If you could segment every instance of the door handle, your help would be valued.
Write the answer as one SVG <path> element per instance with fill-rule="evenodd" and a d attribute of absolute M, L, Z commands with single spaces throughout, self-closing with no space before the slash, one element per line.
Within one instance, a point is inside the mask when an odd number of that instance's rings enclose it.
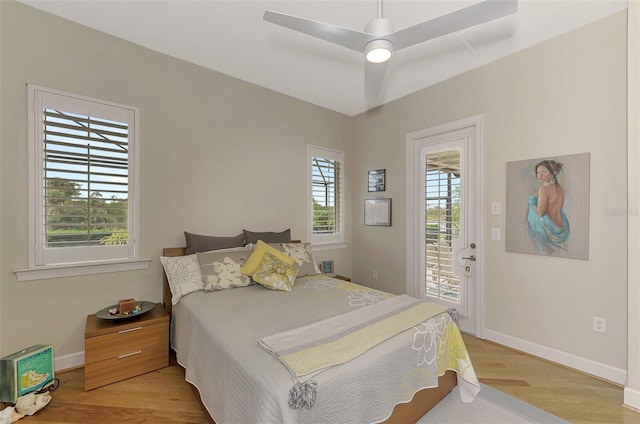
<path fill-rule="evenodd" d="M 476 261 L 476 257 L 475 255 L 471 255 L 468 257 L 462 257 L 462 259 L 470 260 L 472 261 Z"/>

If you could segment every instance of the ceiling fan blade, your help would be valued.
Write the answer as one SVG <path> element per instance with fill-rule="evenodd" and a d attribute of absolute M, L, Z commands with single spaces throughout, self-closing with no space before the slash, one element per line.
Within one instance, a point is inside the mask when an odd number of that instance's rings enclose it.
<path fill-rule="evenodd" d="M 263 19 L 265 20 L 323 40 L 331 42 L 356 51 L 363 52 L 366 44 L 374 38 L 376 38 L 368 34 L 326 23 L 311 20 L 270 10 L 267 10 L 264 14 Z"/>
<path fill-rule="evenodd" d="M 507 16 L 516 12 L 518 8 L 518 4 L 517 0 L 485 0 L 485 1 L 415 25 L 398 31 L 385 37 L 393 43 L 396 51 L 402 48 L 407 47 L 451 33 Z"/>
<path fill-rule="evenodd" d="M 365 102 L 373 101 L 379 97 L 388 65 L 389 62 L 377 63 L 372 63 L 365 60 L 365 76 L 364 80 L 365 84 Z"/>

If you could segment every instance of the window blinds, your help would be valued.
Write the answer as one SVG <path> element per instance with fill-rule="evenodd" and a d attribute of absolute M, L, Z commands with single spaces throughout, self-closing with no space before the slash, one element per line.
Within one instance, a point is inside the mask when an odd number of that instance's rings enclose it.
<path fill-rule="evenodd" d="M 342 205 L 340 204 L 341 194 L 341 183 L 340 179 L 341 171 L 341 166 L 340 161 L 314 156 L 312 159 L 312 184 L 313 220 L 312 228 L 313 234 L 333 234 L 341 231 L 342 215 Z"/>
<path fill-rule="evenodd" d="M 43 111 L 44 173 L 44 221 L 47 247 L 62 247 L 107 244 L 126 244 L 128 231 L 129 153 L 128 147 L 129 129 L 127 122 L 120 122 L 48 108 Z"/>
<path fill-rule="evenodd" d="M 460 197 L 461 193 L 460 174 L 460 150 L 449 150 L 426 155 L 425 187 L 425 215 L 426 219 L 425 232 L 425 270 L 426 292 L 427 296 L 454 301 L 460 301 L 460 279 L 454 275 L 454 260 L 453 241 L 459 237 L 460 225 Z"/>

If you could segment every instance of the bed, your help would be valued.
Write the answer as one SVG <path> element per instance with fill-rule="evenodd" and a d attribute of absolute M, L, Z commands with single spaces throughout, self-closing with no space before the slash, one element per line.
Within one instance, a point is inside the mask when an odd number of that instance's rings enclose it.
<path fill-rule="evenodd" d="M 346 281 L 314 273 L 296 278 L 290 291 L 270 290 L 258 284 L 213 291 L 193 289 L 175 301 L 175 291 L 170 286 L 165 261 L 187 259 L 185 248 L 164 248 L 162 257 L 164 266 L 163 304 L 171 316 L 171 346 L 175 350 L 177 361 L 185 370 L 185 379 L 197 389 L 202 405 L 215 423 L 358 423 L 373 422 L 406 423 L 415 422 L 458 385 L 464 401 L 472 401 L 480 387 L 458 329 L 446 312 L 437 314 L 412 327 L 382 341 L 341 363 L 332 364 L 301 377 L 294 374 L 289 364 L 259 343 L 292 331 L 300 331 L 323 322 L 353 316 L 400 300 L 396 296 Z M 291 401 L 313 385 L 312 403 Z"/>

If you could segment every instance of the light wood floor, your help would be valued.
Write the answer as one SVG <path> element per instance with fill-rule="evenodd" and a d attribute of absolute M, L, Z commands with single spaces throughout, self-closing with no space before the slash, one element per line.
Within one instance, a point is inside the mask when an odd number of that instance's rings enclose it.
<path fill-rule="evenodd" d="M 463 336 L 480 382 L 486 384 L 574 423 L 640 423 L 640 413 L 622 406 L 623 388 L 507 348 L 469 336 Z M 57 374 L 60 384 L 48 406 L 33 416 L 22 419 L 18 423 L 31 424 L 41 423 L 94 424 L 165 424 L 204 424 L 208 422 L 189 384 L 184 381 L 184 370 L 172 359 L 170 367 L 87 392 L 83 390 L 85 372 L 82 368 Z"/>
<path fill-rule="evenodd" d="M 612 384 L 538 358 L 505 347 L 497 344 L 481 340 L 471 336 L 463 335 L 472 362 L 479 380 L 483 383 L 553 414 L 573 423 L 640 423 L 640 413 L 623 406 L 623 387 Z"/>

